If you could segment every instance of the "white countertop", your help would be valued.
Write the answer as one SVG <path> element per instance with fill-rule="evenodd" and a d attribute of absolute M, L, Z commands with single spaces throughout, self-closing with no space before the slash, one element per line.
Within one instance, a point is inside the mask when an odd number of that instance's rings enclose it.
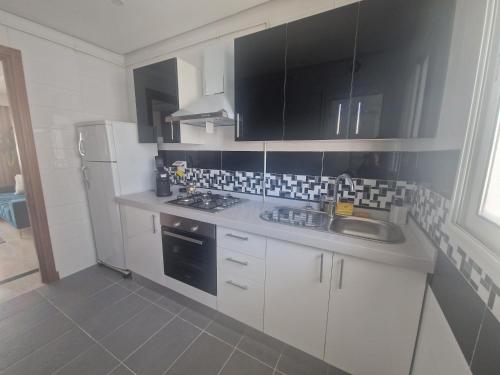
<path fill-rule="evenodd" d="M 436 254 L 436 250 L 429 240 L 411 219 L 408 225 L 401 226 L 406 242 L 398 244 L 388 244 L 303 228 L 293 227 L 287 225 L 265 221 L 260 218 L 260 214 L 266 210 L 271 210 L 277 206 L 297 206 L 297 202 L 283 199 L 274 199 L 264 202 L 261 197 L 237 195 L 250 200 L 233 207 L 214 213 L 206 212 L 194 209 L 165 204 L 165 202 L 176 198 L 178 187 L 173 187 L 174 194 L 170 197 L 157 197 L 153 191 L 144 192 L 116 197 L 119 203 L 156 212 L 170 214 L 184 217 L 225 227 L 248 232 L 263 236 L 297 243 L 367 260 L 374 261 L 426 273 L 432 273 L 434 268 Z M 303 206 L 305 202 L 300 202 Z"/>

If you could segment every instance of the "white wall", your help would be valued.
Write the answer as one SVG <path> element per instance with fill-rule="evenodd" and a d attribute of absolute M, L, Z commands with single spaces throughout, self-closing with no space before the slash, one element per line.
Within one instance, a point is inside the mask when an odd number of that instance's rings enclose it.
<path fill-rule="evenodd" d="M 95 253 L 86 198 L 81 179 L 80 164 L 76 148 L 74 122 L 101 119 L 129 120 L 126 78 L 122 57 L 62 34 L 0 11 L 0 43 L 21 50 L 22 55 L 37 153 L 39 163 L 53 249 L 57 269 L 62 277 L 89 266 L 95 263 Z"/>
<path fill-rule="evenodd" d="M 471 371 L 463 354 L 431 289 L 428 288 L 423 314 L 418 345 L 416 351 L 413 371 L 412 375 L 471 375 Z"/>

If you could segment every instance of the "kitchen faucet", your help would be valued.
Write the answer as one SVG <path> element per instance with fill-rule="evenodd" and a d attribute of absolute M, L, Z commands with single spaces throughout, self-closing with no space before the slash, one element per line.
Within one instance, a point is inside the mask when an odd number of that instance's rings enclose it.
<path fill-rule="evenodd" d="M 336 177 L 333 190 L 333 194 L 330 199 L 325 199 L 327 200 L 322 201 L 322 207 L 323 205 L 322 211 L 326 212 L 330 217 L 335 217 L 336 208 L 338 196 L 338 188 L 341 178 L 349 185 L 350 191 L 355 191 L 355 186 L 351 176 L 347 173 L 343 173 Z"/>

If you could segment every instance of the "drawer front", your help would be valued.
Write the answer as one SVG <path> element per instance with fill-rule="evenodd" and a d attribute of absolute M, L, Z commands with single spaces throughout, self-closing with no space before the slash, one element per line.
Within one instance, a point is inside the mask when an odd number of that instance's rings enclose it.
<path fill-rule="evenodd" d="M 263 330 L 264 300 L 264 286 L 234 275 L 222 273 L 219 278 L 217 305 L 219 311 L 259 330 Z"/>
<path fill-rule="evenodd" d="M 219 268 L 223 274 L 233 274 L 263 285 L 265 280 L 265 261 L 261 259 L 242 253 L 219 247 L 218 249 L 219 255 Z"/>
<path fill-rule="evenodd" d="M 218 245 L 227 249 L 233 250 L 263 259 L 265 258 L 266 242 L 266 238 L 261 236 L 222 227 L 218 227 L 217 236 Z"/>

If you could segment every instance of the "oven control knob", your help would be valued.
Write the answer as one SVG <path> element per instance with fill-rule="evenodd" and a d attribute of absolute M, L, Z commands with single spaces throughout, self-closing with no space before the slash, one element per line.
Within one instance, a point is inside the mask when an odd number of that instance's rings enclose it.
<path fill-rule="evenodd" d="M 189 229 L 193 232 L 194 232 L 198 231 L 199 227 L 200 226 L 196 225 L 192 227 Z"/>
<path fill-rule="evenodd" d="M 177 226 L 178 228 L 181 224 L 180 220 L 179 222 L 176 222 L 172 225 L 177 228 Z"/>

